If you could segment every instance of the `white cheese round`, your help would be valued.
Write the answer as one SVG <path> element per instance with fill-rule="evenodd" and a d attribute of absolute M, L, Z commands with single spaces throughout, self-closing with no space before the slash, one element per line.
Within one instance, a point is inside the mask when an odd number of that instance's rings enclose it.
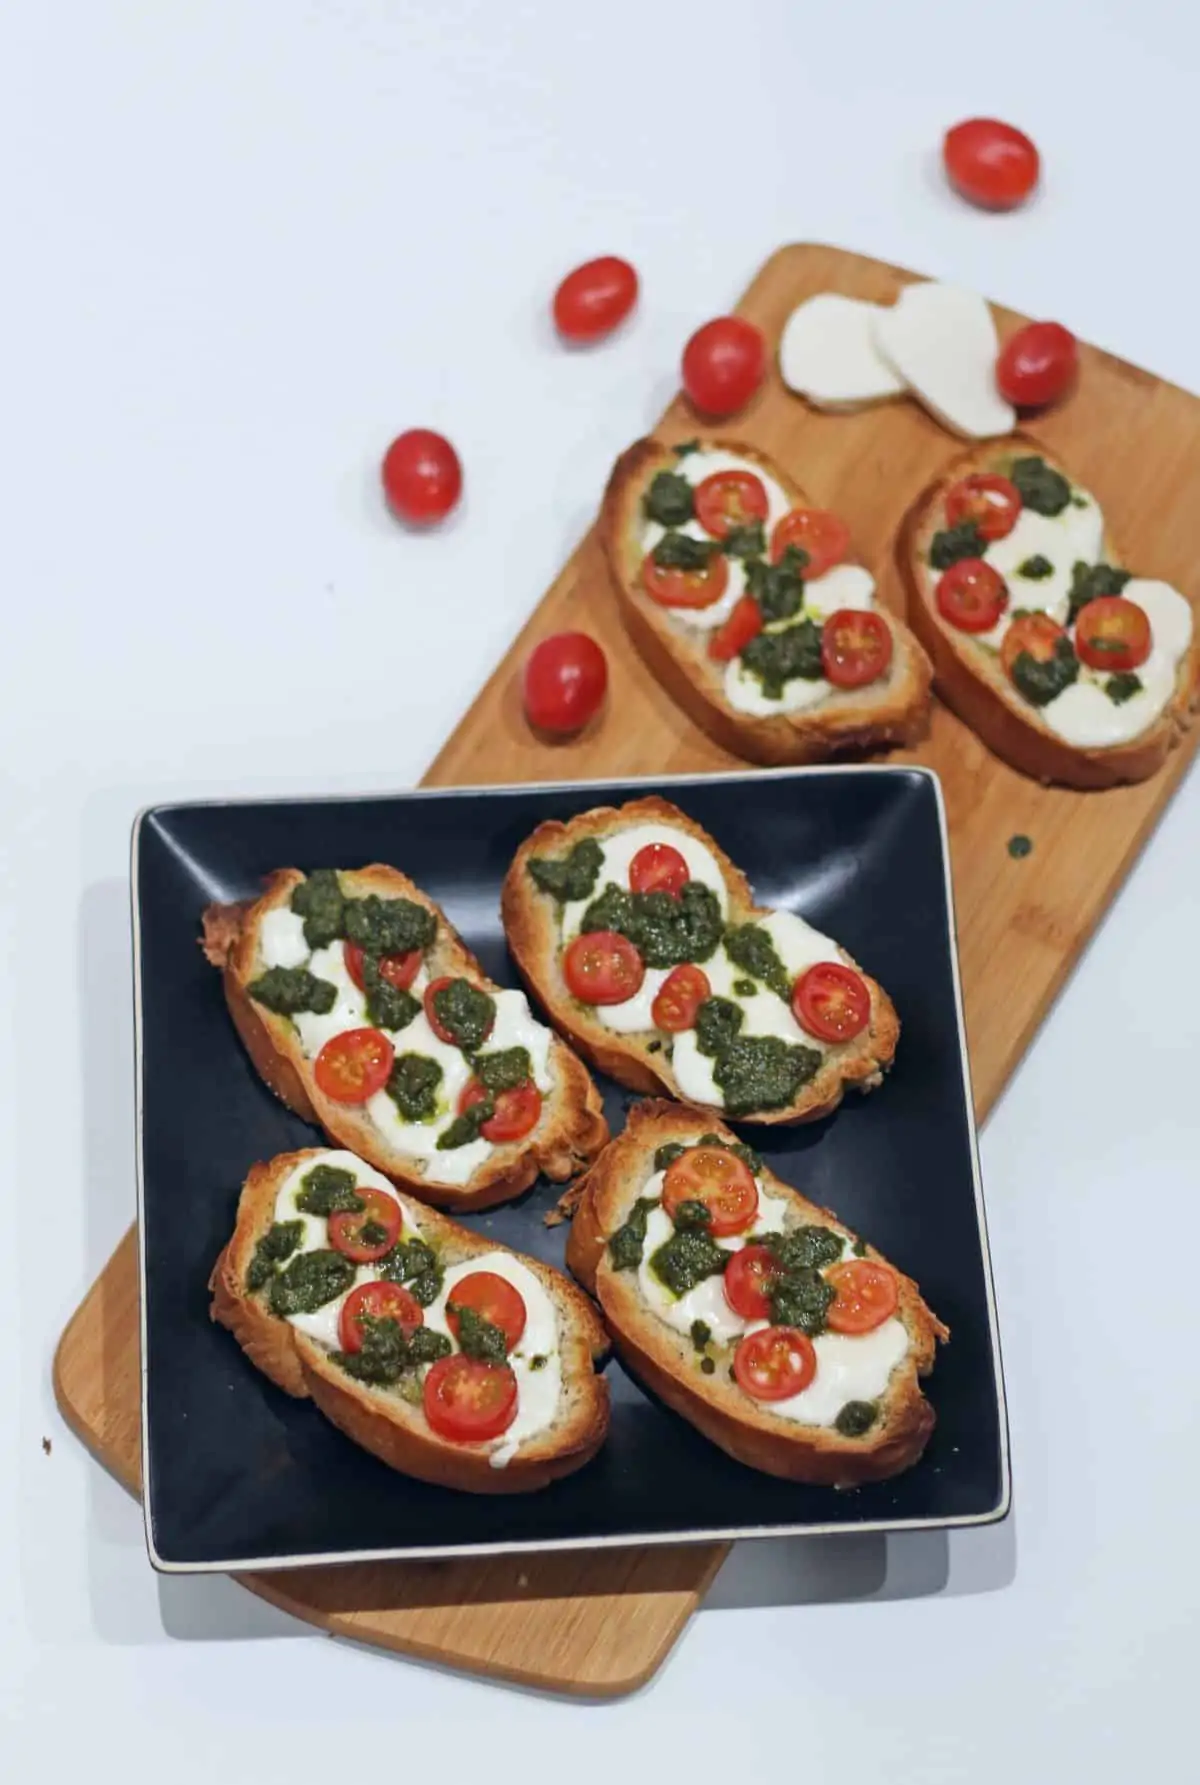
<path fill-rule="evenodd" d="M 884 307 L 833 293 L 819 293 L 801 303 L 789 316 L 780 337 L 779 360 L 781 376 L 788 386 L 818 406 L 833 409 L 852 407 L 901 394 L 906 386 L 879 352 L 874 340 L 874 324 Z"/>

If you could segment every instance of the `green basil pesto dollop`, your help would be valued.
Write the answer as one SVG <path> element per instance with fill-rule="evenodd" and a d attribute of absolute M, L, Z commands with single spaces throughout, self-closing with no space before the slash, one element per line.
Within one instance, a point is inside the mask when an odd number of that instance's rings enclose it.
<path fill-rule="evenodd" d="M 643 498 L 643 511 L 646 519 L 668 528 L 679 527 L 693 518 L 695 511 L 693 486 L 687 478 L 676 472 L 661 470 L 652 478 Z"/>
<path fill-rule="evenodd" d="M 942 572 L 955 563 L 965 559 L 983 558 L 987 544 L 976 523 L 972 521 L 964 521 L 952 527 L 935 532 L 930 545 L 929 559 L 932 569 Z"/>
<path fill-rule="evenodd" d="M 327 1218 L 335 1212 L 360 1212 L 365 1206 L 365 1199 L 357 1192 L 357 1182 L 354 1172 L 320 1161 L 304 1174 L 295 1200 L 297 1209 L 304 1213 Z"/>
<path fill-rule="evenodd" d="M 862 1437 L 876 1422 L 878 1415 L 878 1408 L 874 1403 L 863 1401 L 847 1401 L 836 1415 L 834 1423 L 837 1430 L 843 1437 Z"/>
<path fill-rule="evenodd" d="M 442 1286 L 443 1274 L 436 1252 L 422 1240 L 415 1238 L 408 1240 L 399 1240 L 375 1267 L 383 1279 L 404 1285 L 422 1307 L 430 1306 L 437 1298 Z"/>
<path fill-rule="evenodd" d="M 676 1227 L 670 1237 L 650 1256 L 649 1265 L 656 1277 L 677 1297 L 681 1297 L 710 1276 L 723 1272 L 731 1255 L 719 1246 L 708 1233 L 704 1224 L 698 1223 L 694 1226 Z"/>
<path fill-rule="evenodd" d="M 648 967 L 658 968 L 708 960 L 715 951 L 722 936 L 723 920 L 719 900 L 710 887 L 697 880 L 688 880 L 677 898 L 664 892 L 634 893 L 609 882 L 601 895 L 586 908 L 580 927 L 581 933 L 613 929 L 632 940 Z"/>
<path fill-rule="evenodd" d="M 752 922 L 729 927 L 724 934 L 725 953 L 733 964 L 760 981 L 786 1001 L 791 998 L 791 980 L 768 930 L 761 924 Z"/>
<path fill-rule="evenodd" d="M 404 1374 L 450 1354 L 452 1346 L 446 1335 L 426 1326 L 417 1327 L 408 1335 L 394 1318 L 364 1315 L 360 1318 L 361 1348 L 355 1353 L 333 1352 L 334 1359 L 346 1373 L 358 1380 L 377 1386 L 390 1386 L 397 1383 Z"/>
<path fill-rule="evenodd" d="M 580 901 L 592 895 L 603 863 L 603 848 L 595 838 L 587 837 L 577 842 L 565 857 L 533 857 L 527 863 L 530 876 L 539 888 L 562 904 Z"/>
<path fill-rule="evenodd" d="M 793 618 L 803 605 L 804 593 L 803 573 L 808 563 L 808 556 L 800 547 L 787 546 L 776 564 L 760 559 L 748 563 L 746 571 L 747 590 L 758 604 L 767 625 Z"/>
<path fill-rule="evenodd" d="M 458 1326 L 458 1339 L 461 1350 L 469 1357 L 495 1364 L 502 1364 L 506 1361 L 508 1348 L 505 1332 L 466 1304 L 455 1304 L 452 1290 L 447 1300 L 447 1312 L 454 1315 Z"/>
<path fill-rule="evenodd" d="M 246 1276 L 246 1290 L 252 1293 L 264 1287 L 274 1273 L 277 1266 L 291 1257 L 302 1243 L 305 1225 L 299 1219 L 283 1223 L 274 1223 L 257 1241 Z"/>
<path fill-rule="evenodd" d="M 739 656 L 744 667 L 760 681 L 764 695 L 769 699 L 782 700 L 786 682 L 796 679 L 819 680 L 824 673 L 821 651 L 822 625 L 808 616 L 778 631 L 763 631 L 747 643 Z"/>
<path fill-rule="evenodd" d="M 651 550 L 650 556 L 660 568 L 688 571 L 704 570 L 720 548 L 716 540 L 702 540 L 678 531 L 667 531 Z"/>
<path fill-rule="evenodd" d="M 473 1052 L 481 1046 L 494 1024 L 496 1012 L 494 999 L 460 975 L 436 987 L 430 994 L 432 1011 L 442 1029 L 449 1035 L 454 1045 L 466 1052 Z"/>
<path fill-rule="evenodd" d="M 1104 689 L 1109 699 L 1119 706 L 1142 690 L 1143 684 L 1139 676 L 1133 671 L 1123 671 L 1110 676 L 1104 684 Z"/>
<path fill-rule="evenodd" d="M 293 890 L 290 902 L 292 911 L 304 917 L 304 935 L 309 948 L 315 950 L 329 945 L 343 935 L 345 900 L 336 871 L 331 869 L 316 869 Z"/>
<path fill-rule="evenodd" d="M 648 1213 L 659 1204 L 654 1198 L 638 1198 L 622 1226 L 615 1231 L 609 1242 L 610 1263 L 615 1271 L 634 1269 L 642 1262 L 647 1230 Z"/>
<path fill-rule="evenodd" d="M 1038 659 L 1027 651 L 1020 652 L 1011 666 L 1011 679 L 1022 695 L 1035 707 L 1045 706 L 1076 681 L 1079 674 L 1079 660 L 1069 637 L 1063 635 L 1056 640 L 1051 657 L 1045 660 Z"/>
<path fill-rule="evenodd" d="M 248 985 L 246 990 L 252 999 L 278 1015 L 291 1016 L 308 1011 L 323 1015 L 332 1010 L 337 998 L 336 986 L 314 975 L 306 968 L 273 966 Z"/>
<path fill-rule="evenodd" d="M 1121 595 L 1131 578 L 1131 573 L 1103 562 L 1092 565 L 1077 560 L 1073 565 L 1066 624 L 1072 624 L 1086 605 L 1101 597 Z"/>
<path fill-rule="evenodd" d="M 1047 464 L 1040 456 L 1031 455 L 1015 458 L 1008 472 L 1011 482 L 1016 486 L 1025 507 L 1048 517 L 1056 516 L 1063 511 L 1071 500 L 1071 487 L 1067 478 Z"/>
<path fill-rule="evenodd" d="M 430 1057 L 411 1052 L 396 1055 L 385 1089 L 403 1119 L 410 1122 L 428 1121 L 436 1115 L 438 1107 L 438 1090 L 444 1077 L 440 1063 Z"/>
<path fill-rule="evenodd" d="M 315 1312 L 348 1291 L 356 1275 L 356 1267 L 352 1261 L 333 1249 L 318 1249 L 297 1255 L 271 1279 L 268 1296 L 271 1312 L 280 1317 Z"/>

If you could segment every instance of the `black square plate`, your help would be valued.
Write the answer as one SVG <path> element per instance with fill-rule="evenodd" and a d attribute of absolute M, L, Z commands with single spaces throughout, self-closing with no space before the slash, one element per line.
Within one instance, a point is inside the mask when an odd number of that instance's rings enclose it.
<path fill-rule="evenodd" d="M 1006 1421 L 957 973 L 944 816 L 937 778 L 923 769 L 870 767 L 346 798 L 172 805 L 146 811 L 135 825 L 132 862 L 137 1018 L 145 1507 L 151 1561 L 163 1570 L 247 1569 L 391 1557 L 984 1522 L 1005 1516 L 1009 1495 Z M 497 912 L 500 882 L 516 847 L 537 822 L 660 790 L 705 826 L 747 872 L 761 903 L 793 909 L 839 939 L 891 992 L 904 1024 L 896 1065 L 883 1087 L 813 1126 L 746 1131 L 782 1178 L 842 1216 L 912 1276 L 953 1335 L 927 1385 L 939 1422 L 924 1460 L 897 1480 L 844 1493 L 787 1484 L 736 1464 L 610 1364 L 613 1428 L 601 1455 L 577 1475 L 531 1496 L 476 1497 L 409 1481 L 348 1441 L 309 1404 L 288 1399 L 252 1367 L 228 1333 L 208 1320 L 207 1275 L 233 1224 L 239 1188 L 251 1163 L 321 1138 L 273 1098 L 244 1055 L 225 1010 L 219 978 L 196 944 L 204 903 L 253 896 L 271 868 L 388 862 L 401 867 L 438 901 L 496 981 L 517 984 Z M 470 1219 L 470 1224 L 561 1267 L 566 1229 L 542 1222 L 559 1191 L 542 1181 L 518 1202 Z M 632 1097 L 606 1082 L 606 1111 L 616 1131 Z"/>

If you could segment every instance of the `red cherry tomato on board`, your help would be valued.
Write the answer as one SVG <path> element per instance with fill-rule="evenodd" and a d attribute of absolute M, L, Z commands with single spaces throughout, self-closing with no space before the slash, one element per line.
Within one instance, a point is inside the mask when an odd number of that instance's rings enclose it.
<path fill-rule="evenodd" d="M 523 695 L 525 710 L 529 723 L 539 730 L 565 736 L 579 731 L 599 710 L 606 692 L 608 675 L 606 657 L 600 646 L 585 633 L 571 632 L 552 635 L 537 644 L 527 660 L 523 674 Z"/>
<path fill-rule="evenodd" d="M 566 340 L 579 343 L 595 341 L 607 335 L 623 321 L 634 305 L 638 292 L 638 275 L 630 263 L 616 256 L 603 256 L 576 267 L 560 283 L 553 299 L 553 316 L 558 331 Z"/>
<path fill-rule="evenodd" d="M 452 445 L 442 436 L 428 429 L 411 429 L 397 437 L 387 450 L 382 467 L 383 488 L 388 502 L 395 513 L 411 525 L 425 525 L 442 520 L 459 500 L 463 481 L 460 461 Z"/>
<path fill-rule="evenodd" d="M 705 324 L 692 335 L 685 347 L 682 360 L 682 381 L 687 395 L 698 410 L 713 416 L 729 416 L 747 403 L 762 381 L 766 364 L 766 349 L 762 331 L 738 316 L 718 318 Z"/>
<path fill-rule="evenodd" d="M 996 382 L 1001 395 L 1016 407 L 1025 408 L 1042 407 L 1060 400 L 1076 379 L 1078 367 L 1078 349 L 1076 339 L 1063 325 L 1047 322 L 1030 324 L 1016 333 L 1004 346 L 997 361 Z"/>
<path fill-rule="evenodd" d="M 1005 211 L 1024 202 L 1038 180 L 1041 157 L 1031 139 L 1015 127 L 994 119 L 975 118 L 961 122 L 946 133 L 943 144 L 943 158 L 948 178 L 960 195 L 981 208 Z"/>

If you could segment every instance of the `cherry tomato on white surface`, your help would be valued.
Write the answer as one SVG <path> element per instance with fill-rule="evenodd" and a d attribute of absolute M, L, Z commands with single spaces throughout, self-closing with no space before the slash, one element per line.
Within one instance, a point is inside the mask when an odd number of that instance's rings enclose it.
<path fill-rule="evenodd" d="M 382 481 L 386 499 L 393 512 L 411 525 L 423 526 L 441 521 L 454 508 L 461 494 L 463 478 L 460 459 L 449 441 L 432 430 L 417 428 L 401 433 L 389 447 L 382 463 Z"/>
<path fill-rule="evenodd" d="M 539 642 L 527 659 L 523 674 L 523 700 L 528 721 L 538 730 L 564 736 L 578 732 L 595 715 L 604 700 L 608 676 L 606 656 L 600 646 L 585 633 L 568 632 L 553 635 Z"/>
<path fill-rule="evenodd" d="M 576 267 L 562 280 L 555 293 L 552 306 L 555 325 L 562 337 L 573 343 L 593 342 L 610 334 L 630 313 L 638 296 L 638 276 L 632 265 L 622 258 L 610 255 L 600 257 Z"/>
<path fill-rule="evenodd" d="M 963 121 L 947 131 L 943 144 L 944 165 L 951 185 L 970 202 L 984 209 L 1005 210 L 1015 208 L 1027 198 L 1040 177 L 1040 154 L 1031 139 L 1016 127 L 995 119 L 975 118 Z"/>

